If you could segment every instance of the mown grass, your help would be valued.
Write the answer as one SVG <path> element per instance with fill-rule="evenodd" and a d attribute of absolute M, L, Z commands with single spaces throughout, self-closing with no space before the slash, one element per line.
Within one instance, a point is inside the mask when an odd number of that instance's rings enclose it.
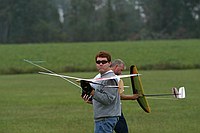
<path fill-rule="evenodd" d="M 80 96 L 80 89 L 61 79 L 44 75 L 34 74 L 25 74 L 21 75 L 0 75 L 0 133 L 73 133 L 93 133 L 93 115 L 92 106 L 83 102 Z M 171 133 L 176 132 L 199 133 L 200 130 L 199 123 L 200 118 L 199 113 L 200 110 L 199 105 L 200 98 L 199 97 L 200 90 L 199 89 L 199 80 L 200 70 L 196 69 L 197 70 L 167 70 L 163 71 L 159 70 L 155 71 L 139 71 L 142 75 L 142 80 L 145 91 L 146 94 L 155 93 L 171 93 L 171 87 L 175 87 L 184 86 L 186 89 L 186 99 L 180 100 L 163 100 L 148 99 L 151 109 L 151 113 L 147 114 L 140 108 L 136 101 L 122 101 L 123 111 L 128 124 L 130 133 L 138 132 L 145 133 Z M 69 75 L 83 77 L 92 77 L 97 73 L 91 72 L 82 73 L 66 73 Z M 124 79 L 125 85 L 130 85 L 130 79 Z M 126 94 L 131 94 L 131 89 L 127 88 L 125 91 Z"/>
<path fill-rule="evenodd" d="M 3 133 L 93 133 L 93 115 L 92 106 L 84 103 L 80 97 L 80 89 L 59 78 L 36 74 L 10 75 L 3 75 L 6 74 L 30 73 L 42 70 L 24 62 L 23 59 L 46 61 L 39 64 L 50 69 L 58 73 L 65 72 L 69 75 L 88 78 L 91 78 L 97 73 L 88 71 L 95 71 L 94 57 L 97 52 L 101 50 L 106 50 L 110 52 L 114 58 L 119 58 L 123 59 L 128 67 L 133 64 L 137 65 L 140 73 L 142 73 L 142 79 L 145 93 L 169 93 L 172 86 L 173 87 L 185 86 L 186 90 L 186 99 L 180 100 L 163 100 L 148 99 L 152 112 L 148 114 L 142 111 L 136 101 L 122 101 L 123 111 L 129 126 L 130 133 L 136 132 L 147 133 L 168 133 L 177 132 L 200 133 L 199 122 L 200 118 L 198 114 L 200 110 L 199 105 L 199 78 L 200 72 L 199 68 L 200 46 L 200 40 L 170 40 L 166 41 L 149 41 L 127 42 L 107 42 L 75 43 L 38 44 L 6 45 L 0 45 L 0 132 Z M 169 69 L 167 70 L 159 70 L 143 71 L 147 69 Z M 130 85 L 130 79 L 125 79 L 125 84 Z M 130 88 L 125 91 L 126 94 L 131 94 Z M 184 70 L 168 70 L 170 69 L 186 69 Z M 71 71 L 75 73 L 68 73 Z"/>
<path fill-rule="evenodd" d="M 104 50 L 108 51 L 112 54 L 113 58 L 120 58 L 124 60 L 127 66 L 129 66 L 133 64 L 137 64 L 138 68 L 143 70 L 156 69 L 187 69 L 200 68 L 199 60 L 200 54 L 199 50 L 200 48 L 200 40 L 164 40 L 162 41 L 139 41 L 133 42 L 129 41 L 125 42 L 101 42 L 79 43 L 62 43 L 38 44 L 4 45 L 0 45 L 0 74 L 30 73 L 38 71 L 38 69 L 24 62 L 23 63 L 23 59 L 35 60 L 44 62 L 39 64 L 44 66 L 57 72 L 86 71 L 95 71 L 94 58 L 95 54 L 99 51 Z"/>

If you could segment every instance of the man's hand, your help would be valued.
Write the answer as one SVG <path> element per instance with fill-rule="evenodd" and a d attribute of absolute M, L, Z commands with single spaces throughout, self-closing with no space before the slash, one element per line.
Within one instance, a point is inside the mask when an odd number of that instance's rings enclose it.
<path fill-rule="evenodd" d="M 131 100 L 135 100 L 139 98 L 141 96 L 138 94 L 133 94 L 133 99 Z"/>
<path fill-rule="evenodd" d="M 87 103 L 92 104 L 92 95 L 89 95 L 91 96 L 85 94 L 83 97 L 82 95 L 82 99 Z"/>

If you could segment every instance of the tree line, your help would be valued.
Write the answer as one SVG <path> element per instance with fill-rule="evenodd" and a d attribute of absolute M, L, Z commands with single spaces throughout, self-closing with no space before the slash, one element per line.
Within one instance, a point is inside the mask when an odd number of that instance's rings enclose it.
<path fill-rule="evenodd" d="M 131 40 L 160 39 L 172 39 L 195 38 L 200 38 L 200 0 L 28 0 L 22 0 L 18 1 L 14 0 L 0 0 L 0 43 L 29 43 L 52 42 L 68 42 L 91 41 L 108 41 Z"/>

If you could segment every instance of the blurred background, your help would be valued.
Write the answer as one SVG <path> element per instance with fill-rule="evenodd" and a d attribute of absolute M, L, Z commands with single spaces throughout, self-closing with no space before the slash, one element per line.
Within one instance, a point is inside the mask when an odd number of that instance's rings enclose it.
<path fill-rule="evenodd" d="M 106 41 L 142 40 L 161 39 L 177 39 L 200 38 L 200 0 L 27 0 L 0 0 L 0 43 L 6 44 L 13 43 L 29 43 L 52 42 L 71 42 Z"/>

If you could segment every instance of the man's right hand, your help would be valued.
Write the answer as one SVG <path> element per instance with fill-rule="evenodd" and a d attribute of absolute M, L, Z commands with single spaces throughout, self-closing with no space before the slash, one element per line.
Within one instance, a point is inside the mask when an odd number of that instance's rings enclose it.
<path fill-rule="evenodd" d="M 85 95 L 82 96 L 82 99 L 87 103 L 92 104 L 92 95 L 90 95 L 90 96 L 85 94 Z"/>

